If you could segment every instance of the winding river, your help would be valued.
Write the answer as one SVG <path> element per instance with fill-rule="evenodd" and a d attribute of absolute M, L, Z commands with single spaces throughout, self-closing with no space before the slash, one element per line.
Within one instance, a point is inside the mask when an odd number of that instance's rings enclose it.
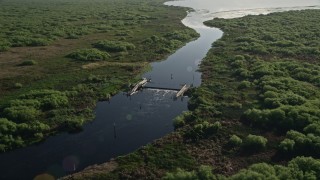
<path fill-rule="evenodd" d="M 97 106 L 95 110 L 96 115 L 96 119 L 92 122 L 85 125 L 83 131 L 73 134 L 63 133 L 50 137 L 41 143 L 6 153 L 0 155 L 0 179 L 32 179 L 38 175 L 43 174 L 48 174 L 56 178 L 74 172 L 78 171 L 90 165 L 102 163 L 107 161 L 114 157 L 126 154 L 135 150 L 140 147 L 173 131 L 172 119 L 182 112 L 187 110 L 188 97 L 183 97 L 179 99 L 173 99 L 175 91 L 146 89 L 128 98 L 124 93 L 120 93 L 115 96 L 108 102 L 98 102 Z M 165 3 L 167 5 L 181 6 L 194 8 L 196 11 L 189 12 L 186 18 L 182 20 L 183 24 L 196 30 L 201 35 L 198 39 L 189 43 L 161 62 L 152 63 L 152 71 L 146 73 L 142 76 L 153 79 L 147 86 L 153 87 L 172 88 L 178 88 L 185 83 L 197 86 L 201 85 L 201 73 L 197 71 L 199 64 L 211 47 L 211 44 L 222 36 L 223 32 L 216 28 L 210 28 L 203 25 L 204 21 L 217 17 L 231 18 L 243 16 L 249 14 L 264 14 L 277 11 L 283 11 L 295 9 L 319 8 L 320 0 L 203 0 L 187 0 L 183 1 L 173 1 Z"/>

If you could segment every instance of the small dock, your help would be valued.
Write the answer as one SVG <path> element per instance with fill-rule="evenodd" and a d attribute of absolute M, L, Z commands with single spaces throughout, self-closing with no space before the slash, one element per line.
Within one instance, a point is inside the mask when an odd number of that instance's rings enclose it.
<path fill-rule="evenodd" d="M 175 96 L 177 98 L 184 95 L 185 92 L 188 91 L 189 88 L 192 87 L 192 86 L 185 84 L 179 89 L 175 88 L 158 87 L 150 86 L 146 86 L 147 83 L 151 81 L 150 79 L 148 80 L 147 78 L 143 78 L 141 81 L 134 85 L 134 87 L 126 94 L 129 96 L 131 96 L 137 92 L 141 89 L 151 89 L 164 90 L 168 90 L 175 91 L 177 92 Z"/>
<path fill-rule="evenodd" d="M 142 81 L 138 82 L 130 92 L 128 93 L 130 96 L 137 92 L 137 91 L 145 85 L 147 85 L 145 84 L 149 81 L 145 78 L 143 78 Z"/>
<path fill-rule="evenodd" d="M 177 98 L 181 96 L 183 96 L 183 94 L 191 87 L 186 84 L 180 89 L 181 90 L 177 92 L 176 97 Z"/>

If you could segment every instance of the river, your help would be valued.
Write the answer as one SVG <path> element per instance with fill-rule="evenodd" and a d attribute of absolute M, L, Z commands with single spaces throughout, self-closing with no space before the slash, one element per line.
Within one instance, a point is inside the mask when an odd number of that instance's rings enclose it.
<path fill-rule="evenodd" d="M 56 178 L 74 172 L 78 171 L 90 165 L 102 163 L 107 161 L 114 157 L 126 154 L 135 150 L 140 147 L 173 131 L 172 120 L 182 112 L 187 110 L 188 97 L 183 97 L 179 99 L 173 99 L 175 91 L 146 89 L 128 98 L 123 92 L 116 95 L 108 102 L 98 102 L 97 106 L 95 110 L 96 116 L 95 120 L 90 123 L 86 124 L 81 132 L 72 134 L 68 133 L 63 133 L 50 137 L 43 142 L 24 148 L 19 149 L 6 153 L 0 154 L 0 179 L 33 179 L 36 175 L 48 174 Z M 207 0 L 188 0 L 184 1 L 175 1 L 164 3 L 167 5 L 181 6 L 195 8 L 195 11 L 189 12 L 186 18 L 182 20 L 183 24 L 196 30 L 201 35 L 198 39 L 189 43 L 161 62 L 152 63 L 152 70 L 142 76 L 153 79 L 147 86 L 155 87 L 170 88 L 178 88 L 185 83 L 197 86 L 201 85 L 201 73 L 197 71 L 199 64 L 211 47 L 211 44 L 222 36 L 223 32 L 216 28 L 210 28 L 203 25 L 204 21 L 217 17 L 231 18 L 243 16 L 249 14 L 264 14 L 277 11 L 283 11 L 293 9 L 319 8 L 320 1 L 315 0 Z"/>

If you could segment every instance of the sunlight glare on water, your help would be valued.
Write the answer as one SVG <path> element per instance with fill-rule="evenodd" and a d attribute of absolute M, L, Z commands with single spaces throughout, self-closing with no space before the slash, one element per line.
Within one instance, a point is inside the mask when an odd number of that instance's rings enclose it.
<path fill-rule="evenodd" d="M 174 5 L 178 6 L 191 7 L 198 10 L 203 9 L 207 10 L 211 12 L 217 12 L 235 10 L 251 9 L 264 8 L 273 8 L 288 7 L 315 6 L 319 6 L 320 2 L 319 0 L 185 0 L 183 1 L 171 1 L 166 3 L 166 5 Z"/>

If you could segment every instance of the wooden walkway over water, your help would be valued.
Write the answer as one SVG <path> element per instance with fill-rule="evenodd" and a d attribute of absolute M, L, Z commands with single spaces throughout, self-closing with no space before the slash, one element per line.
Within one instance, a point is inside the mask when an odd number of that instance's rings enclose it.
<path fill-rule="evenodd" d="M 145 78 L 143 78 L 142 81 L 138 82 L 134 87 L 129 93 L 130 96 L 137 92 L 137 91 L 145 85 L 147 84 L 148 80 Z"/>
<path fill-rule="evenodd" d="M 186 84 L 185 84 L 176 95 L 176 97 L 178 97 L 183 96 L 183 94 L 191 87 L 189 86 Z"/>
<path fill-rule="evenodd" d="M 181 89 L 174 88 L 170 88 L 158 87 L 146 86 L 146 84 L 151 80 L 149 80 L 145 78 L 144 78 L 134 86 L 131 90 L 131 91 L 128 92 L 128 95 L 132 96 L 134 94 L 139 91 L 139 89 L 145 88 L 146 89 L 151 89 L 168 90 L 177 91 L 176 98 L 182 96 L 183 96 L 183 95 L 190 87 L 189 85 L 185 84 L 183 85 Z"/>

